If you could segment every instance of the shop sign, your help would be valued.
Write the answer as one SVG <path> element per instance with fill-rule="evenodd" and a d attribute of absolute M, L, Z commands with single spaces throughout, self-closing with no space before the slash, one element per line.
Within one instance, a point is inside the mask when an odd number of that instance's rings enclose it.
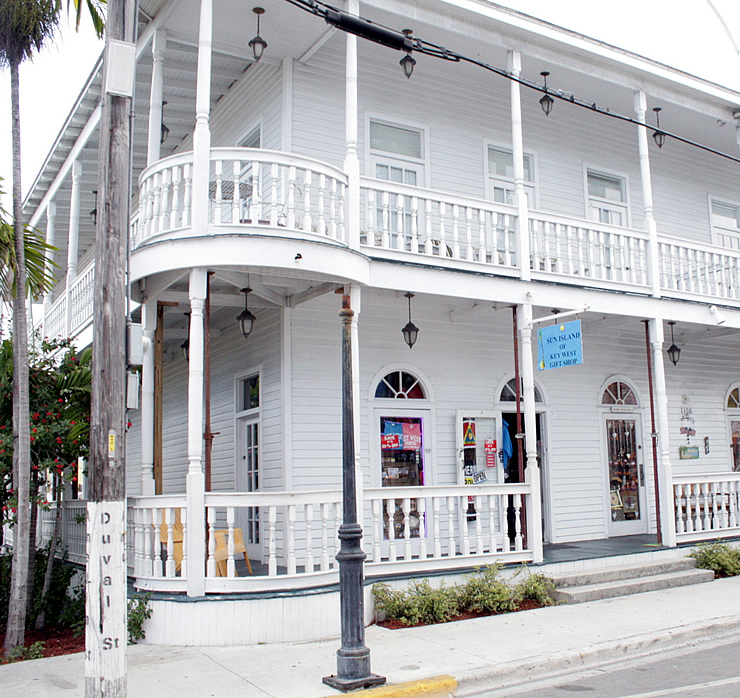
<path fill-rule="evenodd" d="M 699 446 L 679 446 L 679 459 L 683 460 L 690 459 L 699 459 Z"/>
<path fill-rule="evenodd" d="M 583 363 L 581 332 L 581 320 L 577 320 L 565 323 L 538 328 L 538 370 L 545 370 L 568 366 L 579 365 Z"/>

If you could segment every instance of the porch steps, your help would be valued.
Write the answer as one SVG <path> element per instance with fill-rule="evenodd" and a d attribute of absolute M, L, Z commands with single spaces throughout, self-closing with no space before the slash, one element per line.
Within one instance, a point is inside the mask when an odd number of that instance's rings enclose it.
<path fill-rule="evenodd" d="M 634 594 L 668 588 L 712 581 L 715 574 L 709 570 L 696 569 L 694 559 L 685 558 L 625 566 L 609 567 L 570 573 L 552 575 L 556 586 L 553 597 L 556 601 L 568 603 L 579 603 Z"/>

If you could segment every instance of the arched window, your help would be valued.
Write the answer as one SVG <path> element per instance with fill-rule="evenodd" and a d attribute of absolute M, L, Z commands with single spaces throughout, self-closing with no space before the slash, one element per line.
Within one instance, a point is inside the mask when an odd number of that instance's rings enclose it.
<path fill-rule="evenodd" d="M 516 379 L 513 378 L 507 382 L 502 389 L 499 400 L 502 402 L 516 402 Z M 543 399 L 542 394 L 536 384 L 534 389 L 535 395 L 535 403 L 542 403 Z M 520 390 L 520 398 L 523 399 L 523 387 Z M 520 380 L 520 387 L 521 385 L 521 378 Z"/>
<path fill-rule="evenodd" d="M 603 394 L 601 400 L 601 405 L 630 405 L 634 406 L 638 405 L 637 397 L 631 386 L 625 382 L 618 380 L 608 385 Z"/>
<path fill-rule="evenodd" d="M 422 384 L 418 378 L 409 372 L 402 370 L 395 370 L 388 374 L 379 382 L 375 392 L 375 398 L 408 399 L 426 399 L 426 394 Z"/>
<path fill-rule="evenodd" d="M 740 409 L 740 385 L 731 390 L 728 396 L 727 400 L 726 407 L 730 409 Z"/>

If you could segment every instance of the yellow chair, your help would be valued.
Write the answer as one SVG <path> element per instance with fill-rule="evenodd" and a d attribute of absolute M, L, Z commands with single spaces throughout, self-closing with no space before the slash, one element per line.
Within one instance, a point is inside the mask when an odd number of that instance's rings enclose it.
<path fill-rule="evenodd" d="M 173 555 L 176 565 L 176 572 L 180 572 L 183 558 L 183 526 L 181 520 L 181 508 L 175 508 L 175 520 L 173 524 Z M 161 513 L 162 517 L 162 522 L 160 526 L 160 541 L 166 551 L 168 540 L 168 532 L 164 508 Z"/>
<path fill-rule="evenodd" d="M 217 571 L 217 576 L 226 577 L 227 573 L 228 551 L 227 538 L 228 530 L 218 530 L 214 532 L 216 544 L 215 556 Z M 234 554 L 243 553 L 249 574 L 252 575 L 253 573 L 247 551 L 243 540 L 243 536 L 241 528 L 233 528 Z M 235 573 L 238 575 L 235 569 Z"/>

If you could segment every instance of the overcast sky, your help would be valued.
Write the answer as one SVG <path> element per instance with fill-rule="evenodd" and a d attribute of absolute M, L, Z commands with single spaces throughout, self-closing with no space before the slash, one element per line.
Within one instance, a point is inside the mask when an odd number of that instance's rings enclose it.
<path fill-rule="evenodd" d="M 640 54 L 740 91 L 740 0 L 624 0 L 608 3 L 596 3 L 591 0 L 501 0 L 499 3 L 591 37 Z M 102 43 L 96 39 L 90 23 L 84 24 L 78 33 L 65 26 L 59 36 L 31 62 L 21 65 L 22 158 L 24 195 L 37 173 L 102 48 Z M 0 176 L 5 179 L 4 190 L 9 193 L 11 184 L 11 155 L 9 70 L 0 71 Z M 9 197 L 5 197 L 5 206 L 9 209 Z"/>

